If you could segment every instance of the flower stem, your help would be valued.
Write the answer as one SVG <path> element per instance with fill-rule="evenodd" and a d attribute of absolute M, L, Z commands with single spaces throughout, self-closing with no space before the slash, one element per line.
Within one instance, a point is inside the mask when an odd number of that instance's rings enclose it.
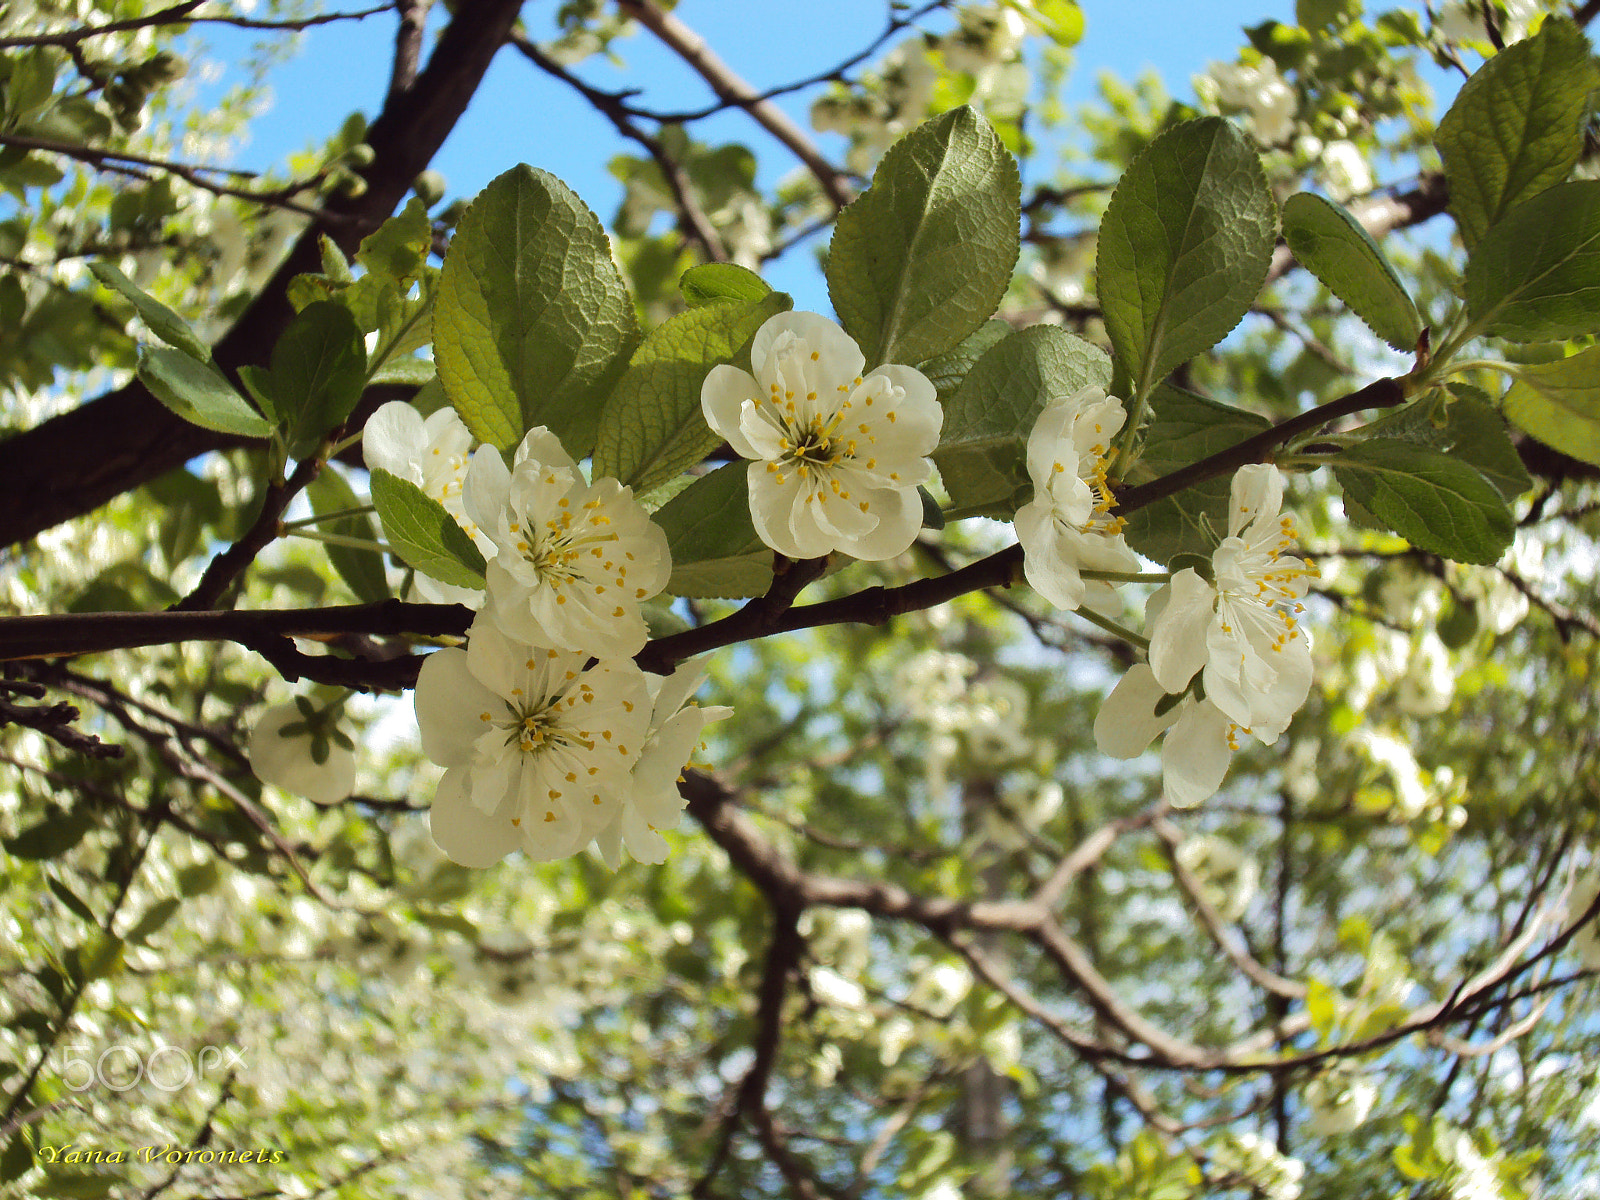
<path fill-rule="evenodd" d="M 282 523 L 282 528 L 285 533 L 324 522 L 342 519 L 349 517 L 370 514 L 376 511 L 373 505 L 367 504 L 342 509 Z"/>
<path fill-rule="evenodd" d="M 286 526 L 283 531 L 284 535 L 304 538 L 329 544 L 367 550 L 372 550 L 382 553 L 390 553 L 390 547 L 371 540 L 335 534 L 304 528 L 290 528 Z"/>
<path fill-rule="evenodd" d="M 1132 573 L 1083 569 L 1078 571 L 1082 578 L 1117 583 L 1161 583 L 1170 582 L 1171 572 Z"/>
<path fill-rule="evenodd" d="M 1079 616 L 1104 630 L 1117 636 L 1142 649 L 1149 650 L 1149 639 L 1135 633 L 1121 625 L 1085 606 L 1081 606 L 1074 611 Z"/>

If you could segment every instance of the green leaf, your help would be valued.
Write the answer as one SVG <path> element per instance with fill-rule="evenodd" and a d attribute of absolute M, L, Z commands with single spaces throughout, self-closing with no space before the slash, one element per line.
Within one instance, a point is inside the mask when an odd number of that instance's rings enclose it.
<path fill-rule="evenodd" d="M 941 405 L 946 405 L 979 359 L 989 350 L 1014 332 L 1009 322 L 996 318 L 988 320 L 951 350 L 918 364 L 918 369 L 934 385 Z"/>
<path fill-rule="evenodd" d="M 503 450 L 514 446 L 530 427 L 547 426 L 576 459 L 592 451 L 601 406 L 625 368 L 637 336 L 633 305 L 612 258 L 609 242 L 597 218 L 567 186 L 550 174 L 522 165 L 496 178 L 474 201 L 459 222 L 442 274 L 434 316 L 435 354 L 440 380 L 467 426 L 478 438 Z"/>
<path fill-rule="evenodd" d="M 1 843 L 10 855 L 18 859 L 39 860 L 58 858 L 76 846 L 95 824 L 93 815 L 82 810 L 70 812 L 57 809 L 38 823 Z"/>
<path fill-rule="evenodd" d="M 415 569 L 443 582 L 470 588 L 483 588 L 486 562 L 471 538 L 444 508 L 414 484 L 380 468 L 371 472 L 372 499 L 380 517 L 390 546 L 400 558 Z"/>
<path fill-rule="evenodd" d="M 0 1155 L 0 1183 L 11 1183 L 26 1174 L 35 1164 L 35 1155 L 30 1126 L 23 1125 L 13 1132 Z"/>
<path fill-rule="evenodd" d="M 50 890 L 63 905 L 80 918 L 91 925 L 98 925 L 98 919 L 88 904 L 73 892 L 69 886 L 53 876 L 47 876 L 46 881 Z"/>
<path fill-rule="evenodd" d="M 1223 117 L 1207 117 L 1177 125 L 1155 139 L 1131 164 L 1114 191 L 1100 228 L 1096 266 L 1104 320 L 1118 359 L 1127 369 L 1137 395 L 1144 395 L 1178 365 L 1214 345 L 1238 324 L 1265 279 L 1274 243 L 1277 212 L 1259 160 L 1247 136 Z"/>
<path fill-rule="evenodd" d="M 1588 94 L 1595 81 L 1586 38 L 1572 21 L 1554 16 L 1545 22 L 1537 35 L 1510 46 L 1486 62 L 1463 86 L 1439 125 L 1436 138 L 1449 187 L 1449 203 L 1469 252 L 1510 209 L 1565 179 L 1579 156 Z"/>
<path fill-rule="evenodd" d="M 1502 409 L 1507 419 L 1540 441 L 1572 457 L 1600 466 L 1600 347 L 1593 347 L 1553 362 L 1517 366 L 1517 377 L 1503 398 Z"/>
<path fill-rule="evenodd" d="M 142 945 L 147 944 L 149 938 L 163 928 L 181 907 L 181 901 L 176 898 L 166 898 L 151 906 L 125 935 L 122 941 Z"/>
<path fill-rule="evenodd" d="M 1085 387 L 1110 384 L 1111 362 L 1101 350 L 1057 327 L 1040 325 L 1012 333 L 981 356 L 946 405 L 941 441 L 933 456 L 955 509 L 965 515 L 975 510 L 1010 517 L 1031 487 L 1026 465 L 1026 443 L 1040 412 L 1051 399 L 1070 396 Z"/>
<path fill-rule="evenodd" d="M 1413 351 L 1424 326 L 1414 303 L 1391 264 L 1371 236 L 1347 210 L 1311 193 L 1300 193 L 1288 198 L 1283 207 L 1284 234 L 1292 254 L 1378 335 L 1397 350 Z"/>
<path fill-rule="evenodd" d="M 1517 452 L 1508 436 L 1506 422 L 1495 410 L 1487 392 L 1456 381 L 1446 386 L 1453 399 L 1441 404 L 1441 394 L 1436 391 L 1367 425 L 1363 431 L 1367 436 L 1393 438 L 1445 452 L 1477 469 L 1508 502 L 1531 488 L 1531 482 Z"/>
<path fill-rule="evenodd" d="M 970 107 L 961 107 L 921 125 L 894 145 L 881 160 L 871 187 L 841 213 L 832 239 L 826 272 L 830 297 L 841 323 L 864 350 L 868 367 L 890 362 L 913 363 L 948 351 L 992 315 L 1008 285 L 1019 250 L 1020 182 L 1016 163 L 986 120 Z"/>
<path fill-rule="evenodd" d="M 117 292 L 132 304 L 146 325 L 156 337 L 200 362 L 211 362 L 211 349 L 179 314 L 141 289 L 112 263 L 102 260 L 89 263 L 89 270 L 102 284 Z"/>
<path fill-rule="evenodd" d="M 684 273 L 679 280 L 679 288 L 686 302 L 693 308 L 723 300 L 752 302 L 761 300 L 773 290 L 755 272 L 732 263 L 710 263 L 694 267 Z"/>
<path fill-rule="evenodd" d="M 699 479 L 658 510 L 653 519 L 666 531 L 674 569 L 665 591 L 677 596 L 730 598 L 762 595 L 772 583 L 773 552 L 761 542 L 750 519 L 747 484 L 749 463 L 738 462 L 725 465 Z"/>
<path fill-rule="evenodd" d="M 1271 426 L 1264 417 L 1164 384 L 1157 387 L 1151 398 L 1151 419 L 1145 433 L 1143 449 L 1129 480 L 1141 484 L 1159 478 L 1239 443 Z M 1209 521 L 1211 530 L 1226 533 L 1231 479 L 1221 476 L 1190 487 L 1127 515 L 1125 533 L 1129 546 L 1155 561 L 1168 562 L 1179 553 L 1201 553 L 1209 557 L 1213 543 L 1202 520 Z"/>
<path fill-rule="evenodd" d="M 1069 49 L 1078 44 L 1084 34 L 1085 22 L 1081 7 L 1072 0 L 1033 0 L 1029 11 L 1024 12 L 1024 17 L 1029 17 L 1038 24 L 1046 35 L 1059 46 Z"/>
<path fill-rule="evenodd" d="M 345 421 L 359 399 L 366 384 L 366 357 L 362 336 L 351 313 L 341 303 L 318 300 L 301 311 L 283 332 L 273 350 L 268 387 L 275 408 L 289 427 L 288 452 L 297 459 L 313 452 L 325 434 Z"/>
<path fill-rule="evenodd" d="M 274 426 L 252 409 L 214 365 L 200 362 L 186 353 L 167 347 L 141 347 L 137 375 L 155 397 L 169 409 L 186 421 L 216 432 L 262 438 L 270 436 Z"/>
<path fill-rule="evenodd" d="M 398 284 L 403 292 L 417 279 L 425 265 L 432 246 L 432 225 L 425 206 L 419 198 L 411 197 L 400 212 L 385 220 L 381 226 L 362 240 L 355 259 L 369 272 L 382 275 Z"/>
<path fill-rule="evenodd" d="M 110 1195 L 113 1189 L 123 1185 L 126 1181 L 122 1175 L 100 1172 L 80 1173 L 58 1170 L 46 1167 L 48 1194 L 61 1200 L 95 1200 Z"/>
<path fill-rule="evenodd" d="M 330 543 L 324 545 L 329 561 L 357 599 L 368 604 L 392 597 L 381 552 Z M 321 515 L 359 507 L 362 503 L 339 470 L 329 463 L 306 489 L 314 514 Z M 369 515 L 356 514 L 316 526 L 322 532 L 376 542 L 379 534 Z"/>
<path fill-rule="evenodd" d="M 1582 180 L 1558 185 L 1519 205 L 1490 229 L 1469 257 L 1465 277 L 1465 293 L 1475 332 L 1522 342 L 1559 340 L 1600 331 L 1600 180 Z"/>
<path fill-rule="evenodd" d="M 723 440 L 707 426 L 700 400 L 702 384 L 713 366 L 731 361 L 745 349 L 765 320 L 793 306 L 786 293 L 772 292 L 754 302 L 715 300 L 665 321 L 646 337 L 602 412 L 594 452 L 594 476 L 612 476 L 643 494 L 698 462 Z"/>
<path fill-rule="evenodd" d="M 1445 453 L 1392 438 L 1375 438 L 1350 447 L 1332 459 L 1336 476 L 1347 494 L 1418 548 L 1459 561 L 1485 564 L 1495 562 L 1509 545 L 1515 532 L 1515 520 L 1497 490 L 1475 468 Z"/>

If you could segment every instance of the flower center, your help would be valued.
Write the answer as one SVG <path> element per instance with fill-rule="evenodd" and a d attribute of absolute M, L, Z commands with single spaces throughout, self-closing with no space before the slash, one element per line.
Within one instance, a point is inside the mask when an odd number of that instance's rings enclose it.
<path fill-rule="evenodd" d="M 545 521 L 543 531 L 518 538 L 516 548 L 539 576 L 557 586 L 583 576 L 584 555 L 604 558 L 603 545 L 618 541 L 618 535 L 609 530 L 610 518 L 597 511 L 600 501 L 590 501 L 583 507 L 591 512 L 586 518 L 575 523 L 573 512 L 565 508 L 555 517 Z M 520 534 L 525 525 L 534 524 L 526 521 L 510 524 L 512 534 Z M 616 567 L 618 586 L 622 586 L 626 573 L 626 566 Z M 603 563 L 607 571 L 613 570 L 613 563 L 609 561 Z"/>

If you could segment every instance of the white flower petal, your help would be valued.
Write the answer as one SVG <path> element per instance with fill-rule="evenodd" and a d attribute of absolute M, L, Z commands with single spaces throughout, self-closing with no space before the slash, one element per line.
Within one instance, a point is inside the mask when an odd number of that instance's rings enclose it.
<path fill-rule="evenodd" d="M 413 406 L 403 401 L 391 401 L 382 405 L 369 417 L 363 432 L 363 457 L 369 469 L 381 469 L 420 485 L 423 481 L 420 458 L 427 440 L 423 419 Z"/>
<path fill-rule="evenodd" d="M 1215 590 L 1190 567 L 1173 574 L 1167 599 L 1158 621 L 1154 622 L 1150 632 L 1149 662 L 1156 678 L 1167 692 L 1175 694 L 1184 691 L 1193 677 L 1206 663 L 1206 632 L 1214 618 Z"/>
<path fill-rule="evenodd" d="M 469 771 L 464 767 L 455 767 L 446 771 L 437 789 L 429 815 L 430 831 L 435 842 L 451 861 L 479 870 L 495 865 L 517 846 L 517 836 L 510 817 L 501 813 L 485 813 L 470 801 L 467 789 Z"/>
<path fill-rule="evenodd" d="M 511 473 L 497 448 L 485 444 L 474 452 L 466 473 L 463 489 L 463 505 L 471 521 L 486 530 L 495 529 L 509 496 Z"/>
<path fill-rule="evenodd" d="M 474 677 L 468 666 L 468 656 L 462 649 L 446 648 L 429 655 L 421 666 L 414 694 L 414 703 L 424 754 L 433 762 L 448 767 L 464 765 L 470 759 L 474 742 L 482 734 L 487 723 L 481 714 L 488 712 L 491 719 L 499 715 L 503 701 Z"/>
<path fill-rule="evenodd" d="M 703 415 L 711 429 L 727 441 L 736 454 L 745 458 L 759 458 L 743 431 L 742 420 L 745 402 L 760 398 L 759 384 L 749 373 L 731 365 L 719 364 L 711 369 L 702 386 L 701 399 Z"/>
<path fill-rule="evenodd" d="M 1155 707 L 1166 695 L 1147 664 L 1139 663 L 1128 669 L 1103 703 L 1094 723 L 1095 742 L 1102 752 L 1120 759 L 1131 759 L 1143 752 L 1158 734 L 1172 726 L 1179 718 L 1181 705 L 1175 705 L 1160 716 L 1155 715 Z"/>
<path fill-rule="evenodd" d="M 304 719 L 296 703 L 273 705 L 263 711 L 252 729 L 248 744 L 248 755 L 253 772 L 264 782 L 322 804 L 334 804 L 350 795 L 354 788 L 355 761 L 353 751 L 329 740 L 327 758 L 320 764 L 313 758 L 311 733 L 283 736 L 282 729 Z"/>
<path fill-rule="evenodd" d="M 1232 752 L 1228 742 L 1229 718 L 1208 701 L 1185 704 L 1177 722 L 1167 731 L 1162 748 L 1163 777 L 1166 799 L 1176 807 L 1191 807 L 1215 794 L 1227 772 Z"/>

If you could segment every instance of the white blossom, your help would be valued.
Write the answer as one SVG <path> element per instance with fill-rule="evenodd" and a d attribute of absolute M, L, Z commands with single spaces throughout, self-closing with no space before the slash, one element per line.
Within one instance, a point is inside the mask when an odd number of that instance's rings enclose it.
<path fill-rule="evenodd" d="M 683 663 L 671 676 L 645 675 L 653 700 L 649 725 L 639 760 L 632 772 L 626 796 L 610 823 L 596 835 L 595 841 L 603 859 L 614 869 L 620 864 L 623 847 L 635 860 L 646 863 L 665 862 L 668 846 L 660 831 L 676 827 L 685 802 L 676 785 L 701 737 L 705 725 L 732 715 L 733 710 L 726 706 L 697 706 L 688 699 L 706 678 L 706 663 L 701 659 Z"/>
<path fill-rule="evenodd" d="M 1013 522 L 1024 551 L 1024 571 L 1029 584 L 1057 608 L 1076 609 L 1085 601 L 1085 582 L 1079 572 L 1084 569 L 1118 572 L 1137 572 L 1139 562 L 1122 538 L 1122 520 L 1109 515 L 1115 502 L 1106 478 L 1106 457 L 1113 439 L 1126 420 L 1121 400 L 1108 397 L 1101 387 L 1091 386 L 1047 404 L 1029 435 L 1026 464 L 1034 487 L 1034 499 L 1017 511 Z"/>
<path fill-rule="evenodd" d="M 1270 464 L 1241 467 L 1232 484 L 1228 535 L 1212 553 L 1213 584 L 1188 567 L 1172 577 L 1170 594 L 1150 621 L 1149 661 L 1156 679 L 1168 694 L 1184 693 L 1195 675 L 1203 671 L 1204 696 L 1242 730 L 1271 745 L 1309 694 L 1312 671 L 1310 640 L 1297 619 L 1313 567 L 1286 552 L 1296 544 L 1292 517 L 1279 515 L 1283 478 Z"/>
<path fill-rule="evenodd" d="M 1233 724 L 1213 703 L 1187 695 L 1174 702 L 1156 680 L 1149 664 L 1139 663 L 1128 670 L 1101 706 L 1094 728 L 1097 745 L 1103 753 L 1126 760 L 1138 756 L 1158 734 L 1165 733 L 1162 755 L 1164 797 L 1175 807 L 1192 807 L 1214 794 L 1220 786 L 1237 745 Z"/>
<path fill-rule="evenodd" d="M 864 561 L 891 558 L 906 550 L 922 526 L 922 506 L 916 489 L 933 471 L 929 455 L 937 444 L 943 416 L 932 384 L 917 370 L 903 365 L 882 365 L 863 377 L 864 356 L 842 328 L 815 313 L 782 313 L 768 320 L 755 335 L 750 353 L 754 374 L 726 364 L 712 368 L 701 391 L 706 421 L 742 457 L 754 460 L 749 469 L 749 502 L 754 527 L 764 544 L 793 559 L 817 558 L 838 550 Z"/>
<path fill-rule="evenodd" d="M 453 408 L 444 407 L 424 418 L 411 404 L 394 400 L 379 407 L 367 421 L 362 438 L 364 460 L 369 468 L 382 469 L 419 486 L 430 498 L 439 501 L 486 555 L 494 554 L 494 544 L 476 527 L 467 514 L 461 497 L 473 438 Z M 419 598 L 436 603 L 460 603 L 477 610 L 483 603 L 483 590 L 448 584 L 418 572 L 412 583 Z"/>
<path fill-rule="evenodd" d="M 1372 171 L 1360 149 L 1349 141 L 1342 140 L 1329 143 L 1325 146 L 1320 157 L 1320 174 L 1329 192 L 1336 200 L 1343 201 L 1370 192 L 1376 183 Z"/>
<path fill-rule="evenodd" d="M 489 534 L 499 551 L 488 565 L 486 613 L 511 640 L 574 650 L 598 657 L 626 657 L 637 653 L 649 636 L 640 603 L 660 592 L 671 574 L 671 562 L 665 534 L 617 480 L 605 477 L 589 485 L 554 435 L 538 426 L 526 434 L 509 469 L 494 447 L 481 447 L 472 459 L 465 482 L 465 503 L 471 518 Z"/>
<path fill-rule="evenodd" d="M 1327 1136 L 1347 1133 L 1357 1128 L 1366 1121 L 1377 1100 L 1377 1086 L 1370 1078 L 1340 1069 L 1334 1069 L 1307 1084 L 1304 1098 L 1311 1115 L 1305 1124 L 1307 1131 L 1315 1135 Z"/>
<path fill-rule="evenodd" d="M 1212 1153 L 1214 1162 L 1245 1177 L 1270 1200 L 1297 1200 L 1301 1193 L 1301 1183 L 1305 1169 L 1304 1163 L 1295 1158 L 1283 1155 L 1270 1141 L 1253 1132 L 1243 1132 L 1229 1137 L 1213 1146 Z"/>
<path fill-rule="evenodd" d="M 1220 103 L 1230 109 L 1249 110 L 1254 131 L 1258 140 L 1266 145 L 1277 145 L 1288 140 L 1293 132 L 1298 100 L 1295 90 L 1279 73 L 1272 59 L 1262 59 L 1258 64 L 1212 63 L 1207 77 L 1196 77 L 1197 94 L 1213 93 Z"/>
<path fill-rule="evenodd" d="M 306 714 L 295 702 L 271 706 L 263 711 L 253 727 L 248 741 L 248 755 L 253 772 L 264 782 L 322 804 L 336 803 L 352 793 L 355 779 L 355 757 L 349 742 L 324 733 L 321 738 L 323 759 L 317 762 L 315 747 L 318 736 Z M 285 733 L 286 728 L 296 725 L 304 728 Z"/>
<path fill-rule="evenodd" d="M 430 825 L 436 843 L 453 861 L 472 867 L 490 866 L 518 847 L 534 859 L 549 860 L 573 853 L 611 823 L 631 786 L 631 773 L 644 745 L 651 711 L 645 674 L 627 658 L 603 660 L 586 669 L 587 653 L 516 644 L 480 615 L 471 628 L 467 649 L 443 649 L 426 658 L 414 694 L 424 754 L 446 769 L 431 810 Z"/>

